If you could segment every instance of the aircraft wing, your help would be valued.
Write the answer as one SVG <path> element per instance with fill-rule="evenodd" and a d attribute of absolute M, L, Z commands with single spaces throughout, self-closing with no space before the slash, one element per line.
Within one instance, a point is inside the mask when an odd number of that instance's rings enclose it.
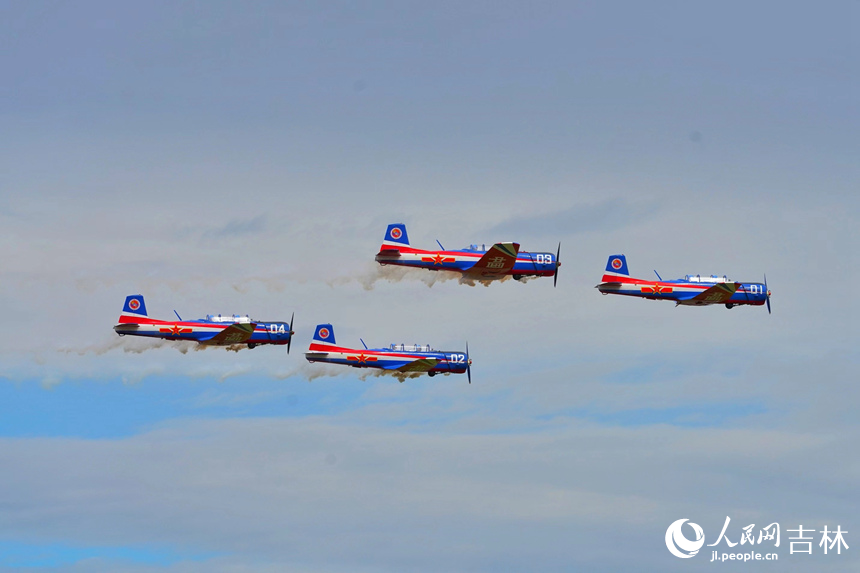
<path fill-rule="evenodd" d="M 513 269 L 519 249 L 519 244 L 515 243 L 496 243 L 481 257 L 475 265 L 468 270 L 468 275 L 477 278 L 498 278 L 507 274 Z"/>
<path fill-rule="evenodd" d="M 726 283 L 718 283 L 699 294 L 690 298 L 679 300 L 677 304 L 692 305 L 698 305 L 721 304 L 727 302 L 735 293 L 740 286 L 740 283 L 728 282 Z"/>
<path fill-rule="evenodd" d="M 439 363 L 438 359 L 425 358 L 421 359 L 417 359 L 402 365 L 398 367 L 394 365 L 386 369 L 396 370 L 402 372 L 426 372 L 432 369 Z"/>
<path fill-rule="evenodd" d="M 235 323 L 209 338 L 200 340 L 200 344 L 213 345 L 225 345 L 242 343 L 249 339 L 253 334 L 256 324 L 254 323 Z"/>

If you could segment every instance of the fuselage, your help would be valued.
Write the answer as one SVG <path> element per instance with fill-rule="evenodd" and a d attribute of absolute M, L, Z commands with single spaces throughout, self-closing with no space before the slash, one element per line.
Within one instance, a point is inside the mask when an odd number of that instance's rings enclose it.
<path fill-rule="evenodd" d="M 345 365 L 360 368 L 376 368 L 394 370 L 400 365 L 409 362 L 422 359 L 437 360 L 437 364 L 426 371 L 431 376 L 438 373 L 465 373 L 468 365 L 468 358 L 465 352 L 457 351 L 442 351 L 433 349 L 429 346 L 415 345 L 393 344 L 388 348 L 366 349 L 356 349 L 312 342 L 306 355 L 308 362 L 320 362 Z"/>
<path fill-rule="evenodd" d="M 448 270 L 466 274 L 487 252 L 488 245 L 473 245 L 466 249 L 433 251 L 423 250 L 404 245 L 398 245 L 395 252 L 390 253 L 383 251 L 376 255 L 376 260 L 379 264 L 431 269 L 429 270 Z M 554 276 L 557 266 L 556 255 L 552 253 L 534 253 L 519 251 L 513 268 L 504 274 L 520 276 Z"/>
<path fill-rule="evenodd" d="M 160 338 L 171 340 L 185 340 L 205 343 L 208 339 L 235 324 L 245 325 L 249 328 L 253 328 L 253 332 L 249 338 L 241 341 L 242 344 L 256 345 L 265 344 L 286 345 L 290 339 L 290 325 L 285 322 L 255 321 L 246 316 L 230 316 L 210 315 L 205 318 L 186 321 L 165 321 L 144 317 L 120 316 L 119 323 L 114 328 L 118 334 Z M 228 340 L 221 344 L 232 344 Z"/>
<path fill-rule="evenodd" d="M 602 283 L 596 286 L 602 294 L 614 294 L 644 298 L 655 300 L 668 300 L 682 303 L 700 294 L 719 283 L 735 283 L 725 277 L 689 275 L 681 279 L 665 281 L 653 281 L 607 274 L 603 276 Z M 765 305 L 767 297 L 767 289 L 765 284 L 754 282 L 740 282 L 737 290 L 728 300 L 720 301 L 720 304 L 734 305 Z M 707 301 L 695 304 L 709 304 Z"/>

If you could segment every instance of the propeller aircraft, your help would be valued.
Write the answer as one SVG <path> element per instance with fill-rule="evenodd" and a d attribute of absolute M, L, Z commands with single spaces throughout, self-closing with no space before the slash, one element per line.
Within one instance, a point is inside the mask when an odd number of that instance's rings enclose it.
<path fill-rule="evenodd" d="M 763 283 L 748 283 L 731 281 L 725 276 L 719 277 L 714 275 L 707 277 L 696 275 L 687 275 L 681 279 L 665 281 L 656 273 L 658 281 L 633 278 L 629 276 L 625 255 L 610 255 L 601 283 L 595 286 L 602 294 L 615 294 L 639 297 L 654 300 L 673 300 L 677 305 L 697 306 L 723 304 L 729 309 L 743 305 L 761 306 L 766 304 L 770 315 L 771 309 L 770 301 L 771 293 L 767 286 L 766 275 Z"/>
<path fill-rule="evenodd" d="M 187 321 L 182 320 L 175 311 L 178 321 L 166 321 L 149 318 L 146 310 L 143 295 L 127 295 L 123 310 L 114 329 L 120 336 L 129 335 L 140 336 L 170 340 L 186 340 L 209 346 L 229 346 L 243 343 L 250 349 L 262 344 L 286 345 L 289 353 L 293 331 L 293 315 L 289 324 L 284 322 L 255 321 L 246 316 L 237 316 L 209 315 L 205 318 Z"/>
<path fill-rule="evenodd" d="M 313 339 L 305 356 L 309 363 L 319 362 L 345 365 L 360 368 L 376 368 L 389 371 L 393 374 L 402 373 L 427 373 L 431 378 L 437 374 L 466 373 L 471 384 L 471 362 L 467 342 L 465 352 L 433 350 L 429 345 L 415 345 L 391 344 L 388 348 L 370 349 L 362 342 L 364 349 L 353 349 L 337 345 L 332 324 L 321 324 L 316 327 Z"/>
<path fill-rule="evenodd" d="M 501 279 L 511 275 L 517 281 L 529 276 L 552 276 L 556 286 L 559 267 L 560 243 L 556 254 L 548 253 L 532 253 L 519 250 L 520 244 L 511 242 L 497 243 L 487 249 L 485 245 L 472 245 L 468 248 L 457 250 L 447 250 L 439 243 L 441 250 L 423 250 L 410 247 L 405 224 L 389 224 L 383 242 L 375 260 L 382 265 L 394 265 L 432 270 L 445 270 L 459 272 L 466 278 L 477 280 L 490 280 Z"/>

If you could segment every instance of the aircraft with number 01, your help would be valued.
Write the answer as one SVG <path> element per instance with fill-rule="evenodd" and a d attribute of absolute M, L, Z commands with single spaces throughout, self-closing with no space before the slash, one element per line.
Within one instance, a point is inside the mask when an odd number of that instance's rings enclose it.
<path fill-rule="evenodd" d="M 389 224 L 379 252 L 374 259 L 382 265 L 393 265 L 434 270 L 447 270 L 461 273 L 466 278 L 477 280 L 488 280 L 501 279 L 511 275 L 516 281 L 531 276 L 553 276 L 554 287 L 557 281 L 559 267 L 560 243 L 556 254 L 548 253 L 532 253 L 519 250 L 520 244 L 511 242 L 497 243 L 487 249 L 485 245 L 472 245 L 468 248 L 457 250 L 447 250 L 438 242 L 441 250 L 433 251 L 417 249 L 410 246 L 405 224 Z"/>
<path fill-rule="evenodd" d="M 166 321 L 149 318 L 147 313 L 143 296 L 138 294 L 127 296 L 123 310 L 114 329 L 120 336 L 129 335 L 175 340 L 184 340 L 197 342 L 202 345 L 225 346 L 244 344 L 250 349 L 262 344 L 286 345 L 289 353 L 293 331 L 292 326 L 294 315 L 290 322 L 252 320 L 247 316 L 237 316 L 207 315 L 206 318 L 187 321 L 182 320 L 176 312 L 177 321 Z"/>
<path fill-rule="evenodd" d="M 313 339 L 305 356 L 310 363 L 319 362 L 345 365 L 360 368 L 376 368 L 386 370 L 392 373 L 426 373 L 431 377 L 437 374 L 466 373 L 471 384 L 471 362 L 467 342 L 465 352 L 455 351 L 441 351 L 433 349 L 428 345 L 419 345 L 391 344 L 388 348 L 368 349 L 362 340 L 363 349 L 353 349 L 337 345 L 332 324 L 321 324 L 316 327 Z"/>
<path fill-rule="evenodd" d="M 697 275 L 687 275 L 681 279 L 664 281 L 656 271 L 657 281 L 633 278 L 629 276 L 625 255 L 610 255 L 601 283 L 596 286 L 602 294 L 615 294 L 639 297 L 654 300 L 665 300 L 674 301 L 677 305 L 697 306 L 723 304 L 729 309 L 743 305 L 761 306 L 766 304 L 769 314 L 771 310 L 770 301 L 771 291 L 767 288 L 766 275 L 763 283 L 735 282 L 724 276 L 720 277 L 713 275 L 709 277 Z"/>

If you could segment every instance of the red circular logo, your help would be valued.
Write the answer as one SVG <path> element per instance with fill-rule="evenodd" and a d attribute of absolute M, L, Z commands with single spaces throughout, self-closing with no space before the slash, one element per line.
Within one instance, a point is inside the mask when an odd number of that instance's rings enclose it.
<path fill-rule="evenodd" d="M 621 268 L 622 266 L 622 262 L 620 259 L 616 258 L 612 260 L 611 266 L 616 270 Z"/>
<path fill-rule="evenodd" d="M 402 235 L 402 231 L 398 228 L 393 228 L 391 231 L 391 237 L 394 239 L 399 239 Z"/>
<path fill-rule="evenodd" d="M 129 308 L 132 310 L 138 310 L 140 306 L 140 303 L 138 299 L 131 299 L 129 302 Z"/>
<path fill-rule="evenodd" d="M 318 333 L 320 338 L 325 339 L 329 338 L 329 330 L 325 328 L 321 328 Z"/>

